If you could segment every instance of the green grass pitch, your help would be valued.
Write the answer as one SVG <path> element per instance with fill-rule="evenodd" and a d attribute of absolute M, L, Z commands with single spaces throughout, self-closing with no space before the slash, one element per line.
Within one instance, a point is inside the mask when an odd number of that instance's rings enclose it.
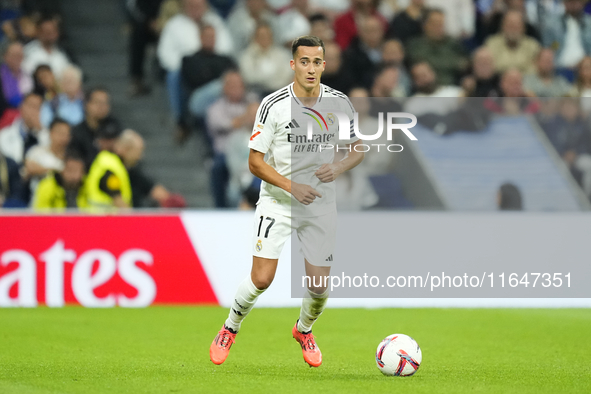
<path fill-rule="evenodd" d="M 0 309 L 0 393 L 223 393 L 236 394 L 261 393 L 591 393 L 591 309 L 327 309 L 314 328 L 325 362 L 320 368 L 310 368 L 304 363 L 299 345 L 291 338 L 291 329 L 299 313 L 299 309 L 255 309 L 246 320 L 228 359 L 222 366 L 214 366 L 209 360 L 208 347 L 227 314 L 226 308 L 208 307 L 154 307 L 146 309 L 88 309 L 70 307 L 62 309 Z M 392 333 L 405 333 L 415 338 L 423 350 L 423 362 L 415 377 L 383 377 L 375 365 L 375 350 L 380 340 Z"/>

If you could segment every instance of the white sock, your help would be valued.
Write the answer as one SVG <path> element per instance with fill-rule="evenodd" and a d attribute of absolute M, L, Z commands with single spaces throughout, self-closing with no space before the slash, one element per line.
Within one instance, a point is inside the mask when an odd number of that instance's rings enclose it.
<path fill-rule="evenodd" d="M 308 291 L 308 296 L 304 297 L 302 301 L 302 305 L 297 326 L 298 331 L 305 333 L 311 331 L 314 323 L 324 310 L 328 297 L 329 290 L 327 289 L 323 294 L 317 294 L 309 290 Z"/>
<path fill-rule="evenodd" d="M 224 325 L 236 332 L 239 331 L 241 323 L 253 307 L 259 295 L 263 293 L 265 290 L 261 290 L 257 288 L 252 281 L 250 274 L 240 283 L 230 310 L 229 316 Z"/>

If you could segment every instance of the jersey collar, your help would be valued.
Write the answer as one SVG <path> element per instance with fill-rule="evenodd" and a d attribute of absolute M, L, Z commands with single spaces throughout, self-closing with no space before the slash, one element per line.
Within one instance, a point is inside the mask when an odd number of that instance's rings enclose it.
<path fill-rule="evenodd" d="M 294 82 L 292 82 L 289 86 L 289 92 L 292 97 L 296 102 L 298 104 L 301 106 L 303 106 L 303 105 L 296 96 L 293 89 Z M 319 103 L 320 103 L 323 97 L 324 89 L 324 85 L 321 83 L 319 84 L 320 88 L 320 93 L 317 101 L 314 106 Z"/>

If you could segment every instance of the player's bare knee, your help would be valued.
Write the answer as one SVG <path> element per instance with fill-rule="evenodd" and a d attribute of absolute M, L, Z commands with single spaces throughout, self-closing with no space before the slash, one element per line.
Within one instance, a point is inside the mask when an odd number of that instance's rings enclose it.
<path fill-rule="evenodd" d="M 260 290 L 264 290 L 268 288 L 271 284 L 274 278 L 274 275 L 257 274 L 253 273 L 251 276 L 252 281 L 256 288 Z"/>

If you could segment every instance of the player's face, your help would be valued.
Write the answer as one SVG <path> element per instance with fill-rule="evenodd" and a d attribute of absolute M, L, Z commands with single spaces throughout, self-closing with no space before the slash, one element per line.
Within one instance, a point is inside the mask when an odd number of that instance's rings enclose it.
<path fill-rule="evenodd" d="M 325 68 L 324 54 L 322 47 L 305 47 L 301 46 L 297 50 L 291 63 L 291 67 L 295 73 L 295 82 L 308 92 L 319 86 L 321 76 Z"/>

